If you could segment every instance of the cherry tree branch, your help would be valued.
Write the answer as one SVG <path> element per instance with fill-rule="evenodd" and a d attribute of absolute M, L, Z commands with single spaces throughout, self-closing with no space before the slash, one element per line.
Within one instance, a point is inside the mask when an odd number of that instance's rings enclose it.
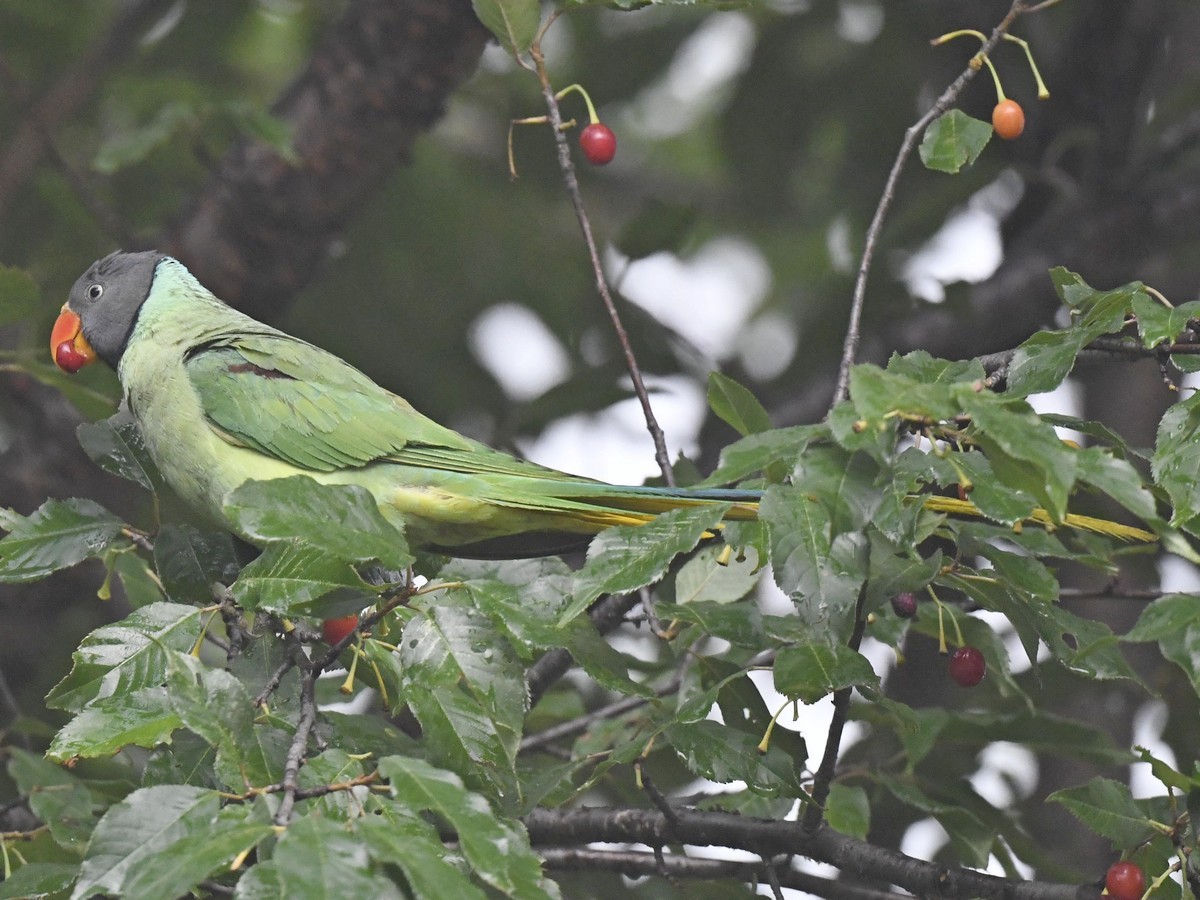
<path fill-rule="evenodd" d="M 955 102 L 965 86 L 978 73 L 978 68 L 969 64 L 918 120 L 907 129 L 868 229 L 853 291 L 851 309 L 832 404 L 836 405 L 848 396 L 849 371 L 856 359 L 861 336 L 861 322 L 865 300 L 867 279 L 877 248 L 884 221 L 893 203 L 898 180 L 926 127 L 947 110 Z M 1002 38 L 1012 23 L 1025 9 L 1025 0 L 1013 0 L 1010 9 L 972 60 L 988 54 Z"/>
<path fill-rule="evenodd" d="M 823 824 L 811 831 L 802 823 L 752 817 L 723 812 L 676 808 L 673 824 L 658 810 L 591 807 L 576 809 L 536 809 L 522 819 L 534 846 L 559 848 L 595 842 L 636 843 L 660 847 L 672 841 L 693 846 L 717 846 L 743 850 L 765 857 L 791 853 L 837 866 L 849 878 L 892 884 L 919 896 L 951 896 L 1012 900 L 1094 900 L 1099 889 L 1094 885 L 1071 885 L 1003 878 L 970 869 L 921 860 L 837 832 Z M 680 865 L 673 854 L 663 858 L 667 867 Z"/>
<path fill-rule="evenodd" d="M 655 417 L 635 354 L 608 285 L 591 225 L 583 200 L 567 140 L 563 121 L 557 98 L 548 76 L 539 38 L 530 48 L 530 53 L 548 110 L 548 117 L 556 142 L 559 165 L 581 230 L 592 267 L 596 288 L 610 319 L 620 346 L 655 449 L 655 458 L 666 484 L 673 487 L 675 483 L 663 432 Z"/>

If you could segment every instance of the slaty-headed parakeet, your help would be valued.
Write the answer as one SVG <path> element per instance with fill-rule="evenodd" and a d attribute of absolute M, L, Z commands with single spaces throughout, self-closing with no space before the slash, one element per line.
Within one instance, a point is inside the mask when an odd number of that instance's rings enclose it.
<path fill-rule="evenodd" d="M 72 373 L 99 358 L 117 370 L 127 405 L 164 480 L 189 504 L 236 531 L 222 510 L 226 496 L 247 481 L 306 475 L 322 483 L 361 485 L 371 493 L 385 517 L 404 526 L 411 543 L 463 556 L 516 557 L 558 552 L 585 544 L 590 536 L 611 525 L 644 523 L 663 510 L 700 504 L 729 503 L 728 519 L 755 518 L 758 494 L 731 490 L 696 491 L 616 486 L 560 472 L 515 458 L 441 426 L 331 353 L 256 321 L 221 302 L 176 259 L 149 251 L 112 254 L 94 263 L 74 285 L 52 332 L 51 349 L 58 367 Z"/>

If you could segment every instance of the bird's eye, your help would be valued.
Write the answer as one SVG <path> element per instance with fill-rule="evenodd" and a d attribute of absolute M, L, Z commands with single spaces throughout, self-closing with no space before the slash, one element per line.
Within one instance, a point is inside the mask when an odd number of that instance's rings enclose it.
<path fill-rule="evenodd" d="M 93 283 L 88 287 L 87 292 L 88 297 L 93 300 L 98 300 L 103 293 L 103 289 L 102 285 Z"/>

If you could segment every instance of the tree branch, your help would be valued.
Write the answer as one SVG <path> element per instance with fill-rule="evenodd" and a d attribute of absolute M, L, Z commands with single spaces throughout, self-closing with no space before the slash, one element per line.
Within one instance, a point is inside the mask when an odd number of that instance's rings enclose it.
<path fill-rule="evenodd" d="M 893 884 L 919 896 L 952 896 L 1014 900 L 1094 900 L 1098 891 L 1095 885 L 1070 885 L 1009 879 L 914 858 L 841 834 L 822 824 L 810 831 L 801 823 L 682 808 L 676 810 L 677 820 L 673 826 L 659 811 L 594 807 L 570 810 L 536 809 L 523 819 L 534 846 L 561 847 L 594 842 L 636 842 L 658 847 L 672 840 L 691 845 L 728 847 L 763 855 L 796 854 L 839 867 L 849 877 Z"/>

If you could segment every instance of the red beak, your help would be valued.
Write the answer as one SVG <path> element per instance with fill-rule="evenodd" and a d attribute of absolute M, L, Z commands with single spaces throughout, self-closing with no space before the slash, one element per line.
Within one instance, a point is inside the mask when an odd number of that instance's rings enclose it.
<path fill-rule="evenodd" d="M 60 369 L 69 374 L 73 374 L 97 359 L 96 353 L 82 333 L 80 316 L 64 305 L 53 327 L 50 342 L 52 356 L 55 363 Z"/>

